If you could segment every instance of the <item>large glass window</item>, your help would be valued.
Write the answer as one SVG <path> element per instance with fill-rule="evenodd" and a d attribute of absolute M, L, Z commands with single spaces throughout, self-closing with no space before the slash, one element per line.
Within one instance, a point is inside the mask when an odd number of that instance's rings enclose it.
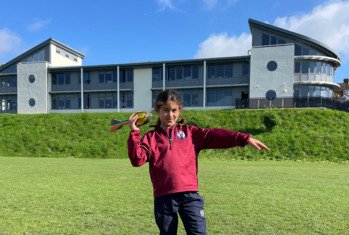
<path fill-rule="evenodd" d="M 232 91 L 228 89 L 220 88 L 216 88 L 218 89 L 209 89 L 207 92 L 207 106 L 232 106 L 233 104 L 233 100 Z"/>
<path fill-rule="evenodd" d="M 113 72 L 111 71 L 107 71 L 109 72 L 99 72 L 99 83 L 112 83 L 113 81 Z"/>
<path fill-rule="evenodd" d="M 123 108 L 133 108 L 133 93 L 131 92 L 120 92 L 120 107 Z"/>
<path fill-rule="evenodd" d="M 309 72 L 311 73 L 315 73 L 315 66 L 316 62 L 314 61 L 310 61 L 309 64 Z"/>
<path fill-rule="evenodd" d="M 207 70 L 207 75 L 208 79 L 215 79 L 232 78 L 233 76 L 233 64 L 231 63 L 227 64 L 222 64 L 208 65 Z"/>
<path fill-rule="evenodd" d="M 272 45 L 282 44 L 286 44 L 286 40 L 284 38 L 280 38 L 280 37 L 274 35 L 270 35 L 266 33 L 262 33 L 262 44 L 263 46 Z"/>
<path fill-rule="evenodd" d="M 306 47 L 303 47 L 302 54 L 303 55 L 309 55 L 310 53 L 310 49 Z"/>
<path fill-rule="evenodd" d="M 262 34 L 262 45 L 269 45 L 270 43 L 270 35 L 263 33 Z"/>
<path fill-rule="evenodd" d="M 52 73 L 52 85 L 59 85 L 70 84 L 70 73 L 66 72 L 67 73 L 63 72 L 59 72 L 57 73 Z"/>
<path fill-rule="evenodd" d="M 186 66 L 178 66 L 168 67 L 167 70 L 167 80 L 172 81 L 176 80 L 180 80 L 184 79 L 187 80 L 194 79 L 198 79 L 198 66 L 196 65 L 190 65 Z"/>
<path fill-rule="evenodd" d="M 271 36 L 270 39 L 270 44 L 272 45 L 276 45 L 278 40 L 277 41 L 277 37 L 275 36 Z"/>
<path fill-rule="evenodd" d="M 322 63 L 319 61 L 317 61 L 316 64 L 316 72 L 317 74 L 321 74 L 322 72 Z"/>
<path fill-rule="evenodd" d="M 302 68 L 302 73 L 307 74 L 309 70 L 309 61 L 302 61 L 302 66 L 301 70 Z"/>
<path fill-rule="evenodd" d="M 124 69 L 120 70 L 120 83 L 126 83 L 133 82 L 133 69 Z"/>
<path fill-rule="evenodd" d="M 113 92 L 115 93 L 103 93 L 99 94 L 99 108 L 107 108 L 105 109 L 113 108 L 117 108 L 117 93 Z"/>
<path fill-rule="evenodd" d="M 60 94 L 62 95 L 52 95 L 52 109 L 70 109 L 71 107 L 71 97 L 70 95 L 66 95 Z"/>
<path fill-rule="evenodd" d="M 300 45 L 296 44 L 295 45 L 295 55 L 298 56 L 302 55 L 302 47 Z"/>
<path fill-rule="evenodd" d="M 16 77 L 1 77 L 0 80 L 0 87 L 17 87 L 17 81 Z"/>
<path fill-rule="evenodd" d="M 191 66 L 192 70 L 192 79 L 198 79 L 199 75 L 199 67 L 197 66 Z"/>
<path fill-rule="evenodd" d="M 186 78 L 191 78 L 192 76 L 192 70 L 191 66 L 184 66 L 183 71 L 183 77 Z"/>
<path fill-rule="evenodd" d="M 295 69 L 294 73 L 300 73 L 300 62 L 298 61 L 299 62 L 295 62 Z"/>
<path fill-rule="evenodd" d="M 278 38 L 278 44 L 286 44 L 286 40 L 282 38 Z"/>
<path fill-rule="evenodd" d="M 38 51 L 31 55 L 27 58 L 27 62 L 32 62 L 45 61 L 44 50 L 39 50 L 41 51 Z"/>
<path fill-rule="evenodd" d="M 86 84 L 90 84 L 91 80 L 90 77 L 90 73 L 88 72 L 83 72 L 84 82 Z M 81 84 L 81 74 L 79 71 L 78 76 L 78 83 Z"/>
<path fill-rule="evenodd" d="M 181 80 L 183 77 L 183 68 L 181 67 L 176 67 L 176 79 Z"/>
<path fill-rule="evenodd" d="M 249 63 L 245 63 L 247 62 L 243 63 L 243 76 L 248 76 L 249 75 L 250 67 Z"/>

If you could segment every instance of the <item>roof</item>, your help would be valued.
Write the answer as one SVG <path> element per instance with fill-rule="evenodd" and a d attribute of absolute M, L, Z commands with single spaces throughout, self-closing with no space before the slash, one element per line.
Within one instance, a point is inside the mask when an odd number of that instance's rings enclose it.
<path fill-rule="evenodd" d="M 5 63 L 0 66 L 0 71 L 17 63 L 23 59 L 36 51 L 37 51 L 46 46 L 52 44 L 57 46 L 69 52 L 70 53 L 83 59 L 84 57 L 85 56 L 81 53 L 71 48 L 56 40 L 52 38 L 50 38 L 39 44 L 27 51 L 16 57 L 8 62 Z"/>
<path fill-rule="evenodd" d="M 283 34 L 291 38 L 295 38 L 309 43 L 313 45 L 315 48 L 319 48 L 324 51 L 326 52 L 333 57 L 339 60 L 340 60 L 339 56 L 331 49 L 327 46 L 320 42 L 316 40 L 300 34 L 284 29 L 268 24 L 252 19 L 248 20 L 251 31 L 252 31 L 252 27 L 255 27 L 267 29 L 271 31 L 275 31 L 276 33 Z"/>

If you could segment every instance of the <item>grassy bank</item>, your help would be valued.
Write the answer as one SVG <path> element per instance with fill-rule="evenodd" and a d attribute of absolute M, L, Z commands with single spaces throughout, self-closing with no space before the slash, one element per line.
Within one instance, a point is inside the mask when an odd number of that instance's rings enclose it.
<path fill-rule="evenodd" d="M 151 187 L 147 166 L 133 169 L 127 159 L 107 159 L 103 160 L 68 158 L 26 158 L 0 157 L 0 234 L 156 234 L 157 230 L 153 216 L 153 203 Z M 349 163 L 277 161 L 230 161 L 214 159 L 199 159 L 199 176 L 200 192 L 205 198 L 205 213 L 207 220 L 209 234 L 349 234 L 349 182 Z M 181 227 L 179 234 L 185 234 Z"/>
<path fill-rule="evenodd" d="M 261 140 L 271 147 L 272 151 L 258 153 L 250 148 L 237 149 L 218 151 L 209 150 L 203 152 L 201 156 L 209 158 L 214 157 L 245 159 L 280 159 L 303 160 L 321 160 L 338 161 L 349 160 L 349 143 L 347 139 L 349 135 L 349 113 L 330 110 L 310 109 L 277 109 L 273 110 L 242 110 L 184 111 L 182 117 L 187 119 L 189 124 L 193 124 L 203 127 L 219 127 L 231 129 L 253 134 L 257 138 Z M 37 115 L 0 115 L 0 154 L 7 156 L 58 157 L 97 158 L 127 158 L 126 142 L 129 131 L 126 126 L 115 134 L 108 133 L 110 118 L 127 119 L 130 113 L 109 113 L 105 114 L 99 113 L 86 113 L 82 114 L 59 114 Z M 279 118 L 280 122 L 272 129 L 266 129 L 261 117 L 271 114 Z M 142 127 L 142 131 L 147 131 L 149 127 Z M 155 117 L 153 123 L 157 122 Z"/>

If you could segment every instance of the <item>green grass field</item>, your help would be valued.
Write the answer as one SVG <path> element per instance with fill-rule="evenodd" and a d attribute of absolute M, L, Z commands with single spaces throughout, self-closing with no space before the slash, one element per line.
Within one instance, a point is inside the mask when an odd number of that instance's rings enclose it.
<path fill-rule="evenodd" d="M 0 234 L 158 234 L 153 217 L 153 202 L 151 186 L 148 174 L 148 167 L 133 168 L 127 159 L 97 159 L 0 157 Z M 287 161 L 249 161 L 214 159 L 199 159 L 199 182 L 202 194 L 205 198 L 205 214 L 207 218 L 209 234 L 349 234 L 349 163 Z M 184 234 L 182 227 L 178 233 Z"/>

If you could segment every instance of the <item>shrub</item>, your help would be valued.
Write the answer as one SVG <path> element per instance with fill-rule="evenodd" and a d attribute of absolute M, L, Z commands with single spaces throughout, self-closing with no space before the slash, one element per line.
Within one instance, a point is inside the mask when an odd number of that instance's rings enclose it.
<path fill-rule="evenodd" d="M 277 125 L 281 124 L 281 120 L 280 116 L 276 113 L 272 112 L 269 111 L 269 112 L 261 116 L 262 122 L 265 128 L 270 131 L 271 130 Z"/>

